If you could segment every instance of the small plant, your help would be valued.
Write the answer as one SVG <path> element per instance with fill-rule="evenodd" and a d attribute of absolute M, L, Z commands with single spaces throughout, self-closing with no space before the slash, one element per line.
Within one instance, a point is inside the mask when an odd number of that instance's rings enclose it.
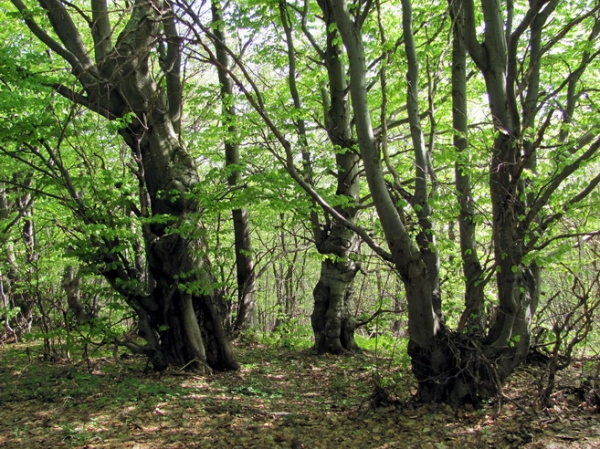
<path fill-rule="evenodd" d="M 282 323 L 274 332 L 263 334 L 261 343 L 281 347 L 288 349 L 295 350 L 309 349 L 313 344 L 312 330 L 306 325 L 301 325 L 295 320 L 289 320 Z"/>
<path fill-rule="evenodd" d="M 27 433 L 29 430 L 29 426 L 25 425 L 26 426 L 17 426 L 14 430 L 13 432 L 16 439 L 21 439 L 25 433 Z"/>

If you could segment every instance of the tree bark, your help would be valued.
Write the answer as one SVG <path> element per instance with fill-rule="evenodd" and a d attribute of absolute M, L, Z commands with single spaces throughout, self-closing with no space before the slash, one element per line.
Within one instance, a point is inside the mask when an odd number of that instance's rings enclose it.
<path fill-rule="evenodd" d="M 464 30 L 463 15 L 457 10 L 458 4 L 455 0 L 450 0 L 453 36 L 452 41 L 452 116 L 454 136 L 453 141 L 457 153 L 455 165 L 455 183 L 460 210 L 458 219 L 460 240 L 460 249 L 465 288 L 465 308 L 461 316 L 457 331 L 473 335 L 483 336 L 485 331 L 484 288 L 486 284 L 482 267 L 479 258 L 477 248 L 475 216 L 469 164 L 465 160 L 469 146 L 468 135 L 467 80 L 466 74 L 467 52 L 463 37 Z"/>
<path fill-rule="evenodd" d="M 78 324 L 85 323 L 90 317 L 81 301 L 81 275 L 80 270 L 76 271 L 74 265 L 67 265 L 64 270 L 62 280 L 62 286 L 67 297 L 67 304 L 69 308 L 73 313 Z"/>
<path fill-rule="evenodd" d="M 437 276 L 435 256 L 426 239 L 431 236 L 421 235 L 420 248 L 413 242 L 388 190 L 383 174 L 381 159 L 375 141 L 367 98 L 365 56 L 360 27 L 352 21 L 344 0 L 333 0 L 332 5 L 335 19 L 347 51 L 350 67 L 350 89 L 359 144 L 369 188 L 396 268 L 404 283 L 407 295 L 409 322 L 409 352 L 413 361 L 413 370 L 420 382 L 420 391 L 424 400 L 441 400 L 447 389 L 446 385 L 437 386 L 438 376 L 446 368 L 445 347 L 438 348 L 435 344 L 443 333 L 443 324 L 439 308 L 439 296 Z M 414 208 L 419 210 L 419 222 L 424 232 L 430 225 L 426 200 L 426 191 L 422 191 L 427 182 L 426 163 L 416 167 L 418 180 L 416 200 L 419 204 Z M 423 157 L 423 148 L 419 141 L 419 136 L 412 133 L 415 155 L 419 158 Z M 415 120 L 419 112 L 415 110 L 414 95 L 418 92 L 409 90 L 409 105 L 412 109 L 410 119 Z M 414 133 L 420 134 L 419 126 Z M 442 356 L 436 357 L 439 352 Z"/>
<path fill-rule="evenodd" d="M 33 320 L 33 313 L 35 306 L 35 298 L 32 275 L 33 266 L 37 257 L 35 243 L 34 226 L 32 215 L 34 201 L 28 189 L 31 185 L 33 177 L 31 173 L 24 176 L 20 173 L 14 173 L 13 178 L 14 185 L 21 185 L 23 190 L 15 189 L 14 196 L 9 195 L 4 186 L 0 184 L 0 218 L 3 222 L 3 226 L 0 241 L 6 265 L 5 272 L 1 274 L 3 306 L 9 309 L 18 309 L 18 314 L 9 321 L 8 315 L 5 319 L 5 329 L 18 340 L 24 332 L 30 331 Z M 14 245 L 11 238 L 11 229 L 21 224 L 20 239 L 24 245 L 25 261 L 25 266 L 20 267 Z"/>
<path fill-rule="evenodd" d="M 360 240 L 357 235 L 338 220 L 326 214 L 326 225 L 321 228 L 317 248 L 320 253 L 326 257 L 322 263 L 320 277 L 313 292 L 314 307 L 311 319 L 315 340 L 315 348 L 318 353 L 329 353 L 354 352 L 359 350 L 354 338 L 356 323 L 352 310 L 355 278 L 360 266 L 358 261 Z M 337 183 L 336 194 L 345 198 L 348 205 L 335 207 L 339 214 L 352 223 L 356 221 L 360 187 L 359 156 L 354 147 L 356 141 L 352 135 L 351 116 L 346 75 L 346 68 L 342 58 L 342 45 L 339 41 L 338 32 L 331 26 L 335 23 L 330 1 L 318 1 L 324 16 L 326 31 L 326 46 L 322 55 L 328 75 L 328 88 L 322 95 L 325 108 L 325 125 L 330 141 L 336 150 L 335 154 L 337 169 L 336 181 Z"/>
<path fill-rule="evenodd" d="M 229 186 L 234 187 L 239 185 L 241 181 L 240 170 L 240 157 L 237 128 L 235 124 L 236 116 L 233 87 L 232 81 L 228 74 L 230 69 L 230 63 L 227 51 L 225 31 L 224 32 L 222 6 L 219 0 L 212 0 L 211 4 L 215 51 L 219 81 L 222 106 L 222 119 L 227 128 L 227 133 L 225 139 L 225 148 L 226 166 L 231 170 L 228 180 Z M 249 216 L 247 210 L 240 208 L 232 209 L 232 214 L 234 229 L 234 240 L 238 296 L 237 314 L 233 326 L 234 335 L 244 329 L 252 327 L 255 321 L 255 301 L 256 281 L 252 254 L 251 231 Z"/>
<path fill-rule="evenodd" d="M 311 212 L 311 225 L 317 249 L 324 259 L 321 265 L 319 279 L 313 290 L 314 305 L 311 320 L 315 342 L 315 350 L 319 353 L 333 353 L 354 352 L 358 350 L 354 337 L 356 322 L 352 314 L 353 284 L 358 269 L 359 241 L 355 233 L 325 212 L 325 223 L 321 223 L 316 212 Z M 343 197 L 348 205 L 336 207 L 336 211 L 349 221 L 354 222 L 356 218 L 359 188 L 358 155 L 352 146 L 355 142 L 352 137 L 345 68 L 341 58 L 343 48 L 337 41 L 337 32 L 330 27 L 334 22 L 329 1 L 318 1 L 323 12 L 327 35 L 326 48 L 321 54 L 327 70 L 329 86 L 322 96 L 325 107 L 325 124 L 329 138 L 335 149 L 337 170 L 336 179 L 337 184 L 336 195 Z M 280 15 L 287 41 L 289 68 L 288 82 L 295 108 L 301 111 L 302 105 L 296 82 L 296 58 L 291 27 L 288 17 L 288 11 L 285 1 L 280 1 Z M 306 184 L 313 185 L 311 160 L 306 133 L 306 127 L 303 119 L 297 119 L 296 124 L 302 149 Z"/>
<path fill-rule="evenodd" d="M 156 285 L 149 296 L 131 282 L 136 280 L 135 271 L 124 265 L 124 255 L 111 253 L 111 242 L 96 242 L 100 258 L 104 261 L 101 271 L 138 314 L 140 333 L 148 342 L 144 350 L 149 356 L 156 370 L 163 370 L 170 364 L 200 369 L 229 369 L 237 367 L 225 329 L 225 304 L 216 289 L 197 217 L 198 207 L 193 195 L 198 179 L 195 163 L 180 140 L 181 83 L 179 75 L 180 39 L 177 35 L 174 16 L 169 3 L 163 0 L 136 0 L 133 4 L 127 23 L 114 44 L 108 9 L 104 0 L 94 0 L 92 30 L 95 46 L 92 52 L 85 48 L 84 42 L 65 5 L 58 0 L 39 0 L 56 34 L 58 41 L 40 27 L 20 0 L 13 0 L 13 4 L 22 12 L 26 24 L 37 37 L 69 64 L 83 89 L 83 94 L 72 91 L 63 84 L 53 86 L 60 94 L 111 120 L 122 120 L 124 125 L 119 132 L 131 150 L 138 167 L 138 177 L 141 181 L 142 214 L 154 218 L 144 229 L 149 269 Z M 166 78 L 166 88 L 156 83 L 149 66 L 154 49 L 161 53 L 160 64 Z"/>

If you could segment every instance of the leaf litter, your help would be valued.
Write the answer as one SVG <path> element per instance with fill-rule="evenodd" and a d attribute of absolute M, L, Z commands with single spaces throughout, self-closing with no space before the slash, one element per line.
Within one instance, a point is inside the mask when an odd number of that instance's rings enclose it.
<path fill-rule="evenodd" d="M 520 370 L 509 379 L 502 396 L 478 409 L 416 403 L 412 398 L 415 391 L 414 381 L 406 369 L 377 368 L 378 359 L 368 353 L 351 356 L 317 356 L 310 352 L 255 345 L 237 347 L 242 367 L 239 371 L 202 376 L 173 369 L 161 374 L 145 374 L 143 359 L 114 360 L 96 359 L 91 370 L 89 363 L 73 364 L 50 362 L 25 357 L 24 346 L 0 349 L 0 448 L 57 448 L 61 447 L 94 448 L 293 448 L 419 448 L 424 449 L 477 448 L 600 448 L 600 413 L 594 399 L 593 382 L 575 367 L 562 373 L 550 408 L 542 408 L 537 401 L 542 368 L 529 366 Z"/>

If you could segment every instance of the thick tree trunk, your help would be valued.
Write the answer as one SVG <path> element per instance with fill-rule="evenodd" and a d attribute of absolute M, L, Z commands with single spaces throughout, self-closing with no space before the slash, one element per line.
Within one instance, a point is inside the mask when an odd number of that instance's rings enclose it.
<path fill-rule="evenodd" d="M 353 295 L 353 285 L 358 266 L 354 259 L 357 252 L 357 240 L 353 232 L 339 224 L 332 229 L 326 243 L 330 247 L 327 252 L 321 251 L 328 256 L 322 263 L 319 281 L 313 290 L 314 306 L 311 319 L 315 340 L 315 348 L 318 353 L 330 353 L 337 354 L 349 351 L 355 351 L 359 349 L 354 340 L 354 332 L 356 328 L 356 321 L 351 312 L 351 307 Z"/>
<path fill-rule="evenodd" d="M 151 296 L 152 300 L 144 305 L 144 311 L 148 314 L 152 330 L 157 332 L 160 341 L 159 354 L 152 354 L 158 360 L 165 360 L 168 364 L 181 365 L 199 369 L 208 367 L 219 370 L 237 368 L 225 327 L 224 319 L 226 306 L 222 298 L 217 296 L 214 287 L 216 280 L 212 275 L 208 261 L 202 257 L 202 248 L 198 248 L 198 253 L 193 255 L 194 242 L 171 233 L 150 246 L 149 267 L 157 286 Z M 180 280 L 179 276 L 186 277 Z"/>
<path fill-rule="evenodd" d="M 325 258 L 321 265 L 320 278 L 313 291 L 314 307 L 311 318 L 315 341 L 315 348 L 318 353 L 330 353 L 355 352 L 359 350 L 354 338 L 356 323 L 352 311 L 355 278 L 359 268 L 358 262 L 360 241 L 356 235 L 334 218 L 327 217 L 327 225 L 317 230 L 317 249 Z M 331 26 L 335 24 L 331 3 L 327 1 L 318 1 L 319 5 L 324 15 L 327 37 L 326 49 L 323 55 L 329 83 L 327 91 L 322 93 L 325 112 L 325 123 L 329 138 L 336 149 L 337 179 L 336 194 L 347 199 L 350 206 L 335 208 L 339 213 L 350 222 L 356 221 L 357 210 L 354 206 L 358 201 L 360 182 L 358 166 L 359 156 L 353 148 L 356 142 L 352 135 L 351 122 L 351 109 L 349 104 L 346 71 L 342 56 L 343 47 L 339 39 L 338 32 Z"/>
<path fill-rule="evenodd" d="M 203 231 L 198 225 L 198 208 L 193 191 L 199 182 L 195 163 L 179 139 L 182 95 L 180 73 L 180 41 L 171 4 L 163 0 L 136 0 L 129 14 L 128 20 L 113 46 L 113 28 L 106 2 L 94 1 L 90 26 L 95 48 L 90 52 L 64 4 L 58 0 L 39 0 L 40 4 L 49 19 L 58 41 L 39 27 L 21 0 L 13 0 L 13 4 L 22 12 L 26 23 L 35 35 L 68 63 L 84 89 L 83 93 L 74 92 L 61 83 L 54 86 L 60 94 L 112 120 L 123 119 L 125 125 L 119 132 L 132 151 L 140 183 L 141 215 L 145 220 L 143 227 L 149 268 L 156 286 L 148 296 L 126 256 L 115 251 L 117 243 L 106 239 L 94 241 L 100 259 L 99 268 L 114 288 L 120 292 L 138 315 L 140 333 L 147 341 L 146 352 L 157 370 L 165 369 L 170 364 L 201 369 L 229 369 L 237 367 L 225 329 L 225 302 L 218 293 L 205 252 L 206 246 L 201 236 Z M 158 50 L 158 61 L 166 82 L 162 85 L 156 82 L 149 62 Z M 83 200 L 76 192 L 70 192 L 84 216 L 87 208 Z"/>

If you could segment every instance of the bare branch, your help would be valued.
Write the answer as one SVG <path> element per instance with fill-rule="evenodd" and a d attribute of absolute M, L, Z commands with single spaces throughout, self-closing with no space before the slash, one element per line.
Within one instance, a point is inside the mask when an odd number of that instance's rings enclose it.
<path fill-rule="evenodd" d="M 368 318 L 364 320 L 358 321 L 356 324 L 356 328 L 364 326 L 368 324 L 374 320 L 379 316 L 385 313 L 389 313 L 398 314 L 402 313 L 403 311 L 398 309 L 394 310 L 390 309 L 382 309 L 380 308 L 375 312 Z"/>
<path fill-rule="evenodd" d="M 90 100 L 85 94 L 78 93 L 61 83 L 53 83 L 48 85 L 61 95 L 74 103 L 79 104 L 91 110 L 108 119 L 112 120 L 116 118 L 111 112 L 110 110 L 102 106 L 99 102 Z"/>

